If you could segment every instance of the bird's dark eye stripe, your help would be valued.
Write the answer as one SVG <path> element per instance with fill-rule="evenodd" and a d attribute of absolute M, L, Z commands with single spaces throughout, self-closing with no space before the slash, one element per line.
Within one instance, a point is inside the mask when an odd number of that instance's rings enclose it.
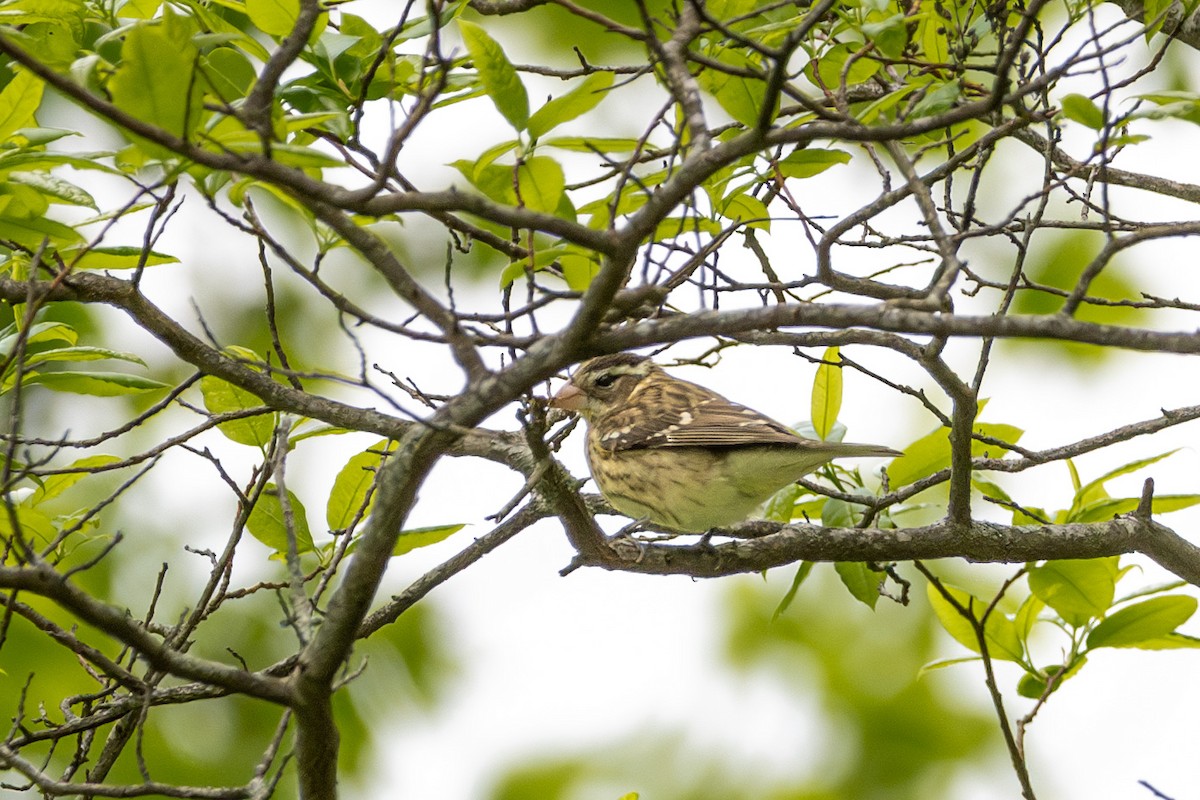
<path fill-rule="evenodd" d="M 606 388 L 612 386 L 616 381 L 618 376 L 614 373 L 610 372 L 598 375 L 595 380 L 596 385 L 601 388 Z"/>

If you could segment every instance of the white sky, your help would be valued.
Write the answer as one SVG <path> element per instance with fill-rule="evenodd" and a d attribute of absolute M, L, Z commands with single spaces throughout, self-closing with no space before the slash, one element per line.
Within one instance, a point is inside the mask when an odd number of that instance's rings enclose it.
<path fill-rule="evenodd" d="M 799 695 L 766 671 L 737 676 L 721 665 L 722 606 L 737 581 L 760 581 L 755 575 L 707 582 L 584 570 L 559 578 L 572 554 L 556 524 L 543 522 L 432 593 L 462 667 L 443 704 L 430 713 L 381 708 L 372 728 L 379 750 L 364 795 L 428 798 L 483 798 L 490 780 L 525 759 L 592 752 L 638 736 L 677 733 L 695 751 L 717 754 L 765 781 L 820 774 L 837 755 L 824 746 L 830 724 L 819 697 Z M 1085 670 L 1054 697 L 1028 734 L 1032 776 L 1043 798 L 1149 797 L 1135 782 L 1144 778 L 1170 796 L 1184 797 L 1200 783 L 1200 761 L 1189 756 L 1200 699 L 1196 652 L 1107 651 L 1096 654 Z M 1004 349 L 984 393 L 992 398 L 984 419 L 1024 426 L 1028 447 L 1059 445 L 1196 401 L 1192 364 L 1177 357 L 1124 354 L 1103 372 L 1081 372 L 1032 352 Z M 483 522 L 520 484 L 494 465 L 458 460 L 438 468 L 424 488 L 411 525 L 469 521 L 476 525 L 437 547 L 411 554 L 389 574 L 387 591 L 393 591 L 488 528 Z M 205 307 L 240 281 L 261 285 L 256 261 L 243 242 L 215 239 L 199 203 L 190 202 L 200 224 L 175 228 L 161 247 L 204 273 L 188 286 L 164 269 L 150 275 L 155 299 L 190 323 L 192 295 Z M 812 370 L 781 350 L 760 349 L 731 356 L 718 370 L 680 372 L 787 422 L 806 418 Z M 456 175 L 443 165 L 508 137 L 485 99 L 436 115 L 444 124 L 409 146 L 406 168 L 430 183 Z M 909 400 L 873 408 L 883 394 L 863 380 L 849 375 L 842 417 L 851 439 L 901 447 L 933 425 Z M 1078 461 L 1085 480 L 1127 461 L 1181 446 L 1184 451 L 1152 469 L 1160 493 L 1199 491 L 1194 423 L 1147 442 L 1134 442 Z M 372 439 L 318 442 L 289 469 L 296 490 L 321 499 L 336 465 Z M 1165 294 L 1195 294 L 1194 256 L 1172 242 L 1153 263 L 1136 263 Z M 1058 507 L 1070 497 L 1067 470 L 1060 465 L 1000 481 L 1027 503 Z M 1118 165 L 1160 173 L 1155 153 L 1194 153 L 1195 130 L 1178 124 L 1155 134 L 1166 149 L 1133 148 Z M 955 798 L 987 800 L 1018 796 L 1012 773 L 1002 764 L 962 781 Z M 851 167 L 842 167 L 805 186 L 832 214 L 856 208 L 863 198 L 847 194 Z M 987 700 L 977 664 L 925 678 L 951 682 L 982 706 Z M 1200 159 L 1172 162 L 1170 177 L 1200 182 Z M 180 513 L 166 484 L 146 512 Z M 611 800 L 635 786 L 604 786 L 576 800 Z M 776 252 L 809 252 L 780 229 L 771 246 Z M 1191 538 L 1197 514 L 1178 514 L 1164 520 Z M 566 445 L 569 466 L 583 475 L 578 433 Z M 394 353 L 405 375 L 429 370 L 406 353 Z M 223 501 L 208 528 L 222 538 L 229 511 Z M 1024 707 L 1011 691 L 1017 675 L 1001 671 L 1011 710 Z M 616 109 L 603 106 L 574 128 L 613 118 Z M 59 111 L 43 115 L 42 125 L 72 125 Z M 1163 216 L 1195 217 L 1194 207 L 1177 204 Z M 1113 487 L 1136 495 L 1141 475 Z M 476 288 L 482 303 L 496 296 L 491 283 Z M 791 576 L 785 568 L 771 583 L 782 592 Z M 804 591 L 841 592 L 829 582 L 818 582 Z M 945 656 L 966 655 L 947 639 Z M 786 368 L 786 386 L 768 377 Z M 309 506 L 310 520 L 321 521 L 320 506 Z M 491 422 L 512 427 L 507 411 Z M 1163 578 L 1152 566 L 1145 581 Z"/>

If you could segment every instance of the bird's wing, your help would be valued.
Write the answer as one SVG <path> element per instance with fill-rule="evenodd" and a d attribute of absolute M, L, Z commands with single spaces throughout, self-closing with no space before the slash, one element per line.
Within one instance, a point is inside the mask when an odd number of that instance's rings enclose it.
<path fill-rule="evenodd" d="M 598 442 L 607 449 L 614 451 L 660 447 L 733 447 L 759 445 L 804 445 L 805 441 L 784 425 L 751 409 L 731 401 L 703 387 L 676 379 L 669 381 L 651 381 L 637 388 L 636 400 L 605 416 Z"/>

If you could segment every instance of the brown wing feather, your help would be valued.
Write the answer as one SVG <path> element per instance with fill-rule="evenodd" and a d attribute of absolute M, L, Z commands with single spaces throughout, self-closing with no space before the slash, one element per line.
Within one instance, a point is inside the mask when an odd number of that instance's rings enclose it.
<path fill-rule="evenodd" d="M 614 451 L 659 447 L 731 447 L 774 444 L 805 446 L 806 442 L 782 424 L 746 407 L 731 401 L 701 386 L 677 379 L 644 381 L 635 390 L 626 403 L 606 416 L 602 426 L 605 432 L 599 437 L 601 446 Z"/>

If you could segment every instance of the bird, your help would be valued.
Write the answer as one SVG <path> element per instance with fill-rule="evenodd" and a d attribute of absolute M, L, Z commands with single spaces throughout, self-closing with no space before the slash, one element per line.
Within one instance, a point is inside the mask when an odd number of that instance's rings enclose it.
<path fill-rule="evenodd" d="M 744 521 L 772 495 L 832 459 L 842 457 L 896 457 L 902 453 L 884 446 L 815 440 L 802 437 L 783 424 L 700 385 L 670 375 L 647 356 L 623 352 L 596 357 L 582 363 L 549 402 L 551 407 L 580 413 L 586 424 L 586 456 L 589 470 L 603 497 L 621 514 L 681 533 L 709 533 Z"/>

